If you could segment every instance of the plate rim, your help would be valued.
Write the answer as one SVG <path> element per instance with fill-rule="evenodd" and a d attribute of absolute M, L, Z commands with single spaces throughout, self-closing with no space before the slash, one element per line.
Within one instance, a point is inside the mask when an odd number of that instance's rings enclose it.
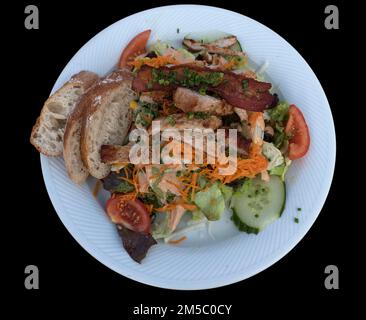
<path fill-rule="evenodd" d="M 327 97 L 321 84 L 315 73 L 307 62 L 297 50 L 288 41 L 271 29 L 260 22 L 240 13 L 218 7 L 204 5 L 190 4 L 160 6 L 137 12 L 116 21 L 99 32 L 87 41 L 70 59 L 63 69 L 60 74 L 61 75 L 66 68 L 68 64 L 84 47 L 103 35 L 109 29 L 123 20 L 142 14 L 161 9 L 165 9 L 181 7 L 190 8 L 208 8 L 212 10 L 224 11 L 227 13 L 237 15 L 245 18 L 259 25 L 280 38 L 293 50 L 298 54 L 320 85 L 326 103 L 329 110 L 330 120 L 332 125 L 330 134 L 332 139 L 331 149 L 332 157 L 330 165 L 327 167 L 329 172 L 326 183 L 327 188 L 317 206 L 311 219 L 307 219 L 307 224 L 304 226 L 289 239 L 287 245 L 280 248 L 274 255 L 270 254 L 264 258 L 259 262 L 260 266 L 249 272 L 232 275 L 221 276 L 220 280 L 215 279 L 215 281 L 205 279 L 194 282 L 189 282 L 188 286 L 176 280 L 166 279 L 156 279 L 152 279 L 150 275 L 142 276 L 141 273 L 121 273 L 118 266 L 101 250 L 93 245 L 93 241 L 88 240 L 84 233 L 78 228 L 67 214 L 63 214 L 66 210 L 55 189 L 52 182 L 50 164 L 47 157 L 40 155 L 41 166 L 44 181 L 49 197 L 56 212 L 59 218 L 67 230 L 80 246 L 94 258 L 108 268 L 121 275 L 141 283 L 161 288 L 176 290 L 201 290 L 214 288 L 229 285 L 249 278 L 273 265 L 283 258 L 289 252 L 303 239 L 317 219 L 324 205 L 330 190 L 334 176 L 336 157 L 336 135 L 333 116 Z M 55 84 L 52 89 L 51 93 L 55 91 Z"/>

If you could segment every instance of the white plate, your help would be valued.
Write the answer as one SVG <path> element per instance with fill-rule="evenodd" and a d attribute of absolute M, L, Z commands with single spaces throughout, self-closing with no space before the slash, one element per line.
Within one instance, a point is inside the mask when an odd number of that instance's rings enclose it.
<path fill-rule="evenodd" d="M 311 136 L 311 147 L 306 157 L 295 162 L 288 173 L 286 208 L 281 218 L 258 235 L 249 235 L 237 232 L 231 225 L 214 240 L 201 240 L 197 236 L 180 246 L 161 244 L 152 247 L 141 265 L 132 261 L 123 248 L 114 226 L 110 223 L 103 210 L 105 194 L 103 192 L 96 200 L 91 192 L 94 183 L 91 179 L 82 187 L 75 186 L 67 177 L 62 159 L 41 157 L 41 162 L 45 183 L 52 202 L 60 218 L 73 237 L 93 256 L 105 265 L 115 271 L 134 280 L 155 286 L 174 289 L 204 289 L 222 286 L 245 279 L 265 269 L 280 259 L 298 243 L 314 223 L 324 203 L 331 184 L 335 161 L 335 132 L 329 104 L 320 84 L 312 70 L 296 50 L 281 37 L 263 25 L 245 16 L 226 10 L 212 7 L 192 5 L 177 5 L 157 8 L 141 12 L 120 20 L 98 34 L 82 47 L 66 66 L 54 86 L 52 92 L 59 88 L 73 74 L 81 70 L 92 70 L 103 76 L 114 67 L 123 48 L 134 35 L 146 29 L 152 29 L 151 43 L 158 39 L 179 40 L 188 32 L 218 30 L 237 35 L 245 50 L 258 66 L 268 60 L 269 65 L 267 72 L 274 85 L 278 87 L 286 100 L 299 106 L 307 119 Z M 294 223 L 294 216 L 299 216 L 299 224 Z M 297 212 L 297 206 L 302 208 L 301 213 Z"/>

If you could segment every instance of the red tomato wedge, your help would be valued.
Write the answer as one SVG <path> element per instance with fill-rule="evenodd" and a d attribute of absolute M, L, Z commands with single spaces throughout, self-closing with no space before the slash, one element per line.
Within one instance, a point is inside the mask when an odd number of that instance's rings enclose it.
<path fill-rule="evenodd" d="M 151 30 L 145 30 L 134 37 L 128 44 L 123 51 L 120 58 L 118 66 L 121 68 L 128 66 L 128 63 L 133 61 L 136 57 L 146 52 L 146 47 L 149 37 L 151 33 Z"/>
<path fill-rule="evenodd" d="M 289 109 L 289 118 L 285 130 L 286 134 L 289 134 L 291 137 L 289 141 L 288 151 L 288 155 L 289 159 L 293 160 L 298 159 L 304 156 L 307 152 L 309 148 L 310 144 L 310 139 L 309 130 L 303 115 L 301 111 L 294 105 L 291 105 Z"/>
<path fill-rule="evenodd" d="M 133 200 L 126 200 L 123 195 L 118 195 L 109 199 L 106 204 L 106 210 L 108 215 L 115 224 L 121 224 L 125 227 L 133 231 L 149 234 L 151 231 L 151 222 L 150 215 L 143 203 L 137 199 Z"/>

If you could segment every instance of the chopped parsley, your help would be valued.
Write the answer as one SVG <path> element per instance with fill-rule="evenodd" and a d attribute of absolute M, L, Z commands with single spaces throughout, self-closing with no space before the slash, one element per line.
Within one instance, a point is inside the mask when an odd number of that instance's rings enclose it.
<path fill-rule="evenodd" d="M 249 80 L 245 79 L 242 81 L 242 86 L 243 90 L 246 90 L 248 88 L 249 84 Z"/>
<path fill-rule="evenodd" d="M 194 119 L 194 112 L 187 112 L 186 115 L 187 118 L 191 120 L 192 119 Z"/>
<path fill-rule="evenodd" d="M 198 92 L 199 92 L 200 95 L 206 95 L 206 91 L 208 89 L 204 87 L 201 87 Z"/>
<path fill-rule="evenodd" d="M 136 119 L 135 123 L 142 126 L 143 127 L 147 127 L 149 125 L 149 121 L 145 118 L 141 116 L 140 116 Z"/>
<path fill-rule="evenodd" d="M 154 103 L 149 103 L 142 101 L 140 101 L 138 107 L 135 112 L 135 123 L 140 125 L 144 127 L 146 127 L 151 124 L 151 121 L 159 115 L 159 105 Z"/>
<path fill-rule="evenodd" d="M 176 122 L 173 116 L 171 115 L 170 115 L 166 117 L 166 120 L 169 125 L 173 126 L 177 123 Z"/>
<path fill-rule="evenodd" d="M 299 223 L 299 218 L 295 217 L 294 220 L 295 223 Z"/>
<path fill-rule="evenodd" d="M 158 83 L 161 85 L 168 86 L 170 83 L 168 80 L 160 79 L 159 78 Z"/>
<path fill-rule="evenodd" d="M 208 113 L 204 112 L 187 112 L 186 115 L 187 118 L 190 119 L 204 119 L 202 120 L 209 118 L 210 115 Z"/>
<path fill-rule="evenodd" d="M 152 83 L 157 83 L 163 86 L 176 85 L 180 85 L 186 87 L 197 87 L 201 88 L 201 94 L 206 93 L 206 88 L 209 86 L 216 86 L 220 84 L 223 80 L 224 76 L 224 72 L 213 72 L 199 73 L 195 71 L 188 68 L 184 68 L 183 72 L 178 79 L 176 70 L 168 71 L 166 70 L 152 69 Z"/>
<path fill-rule="evenodd" d="M 178 27 L 176 30 L 177 34 L 179 34 L 180 33 L 180 29 Z"/>
<path fill-rule="evenodd" d="M 298 211 L 302 211 L 302 208 L 298 207 L 297 210 Z"/>
<path fill-rule="evenodd" d="M 164 86 L 168 86 L 174 84 L 178 84 L 177 79 L 177 73 L 175 70 L 167 72 L 162 71 L 164 70 L 152 69 L 152 81 L 153 83 L 157 83 Z"/>
<path fill-rule="evenodd" d="M 184 71 L 184 77 L 183 82 L 182 84 L 188 87 L 196 87 L 206 85 L 211 86 L 215 86 L 219 85 L 222 81 L 224 77 L 224 73 L 222 72 L 212 72 L 204 74 L 200 74 L 194 71 L 187 68 L 185 68 Z"/>

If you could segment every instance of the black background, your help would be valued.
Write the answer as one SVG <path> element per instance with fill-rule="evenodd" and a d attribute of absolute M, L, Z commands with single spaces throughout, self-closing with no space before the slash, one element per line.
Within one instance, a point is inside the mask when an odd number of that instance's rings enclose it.
<path fill-rule="evenodd" d="M 353 197 L 351 188 L 344 183 L 348 178 L 347 167 L 349 150 L 344 109 L 351 102 L 344 79 L 350 77 L 350 70 L 345 67 L 345 61 L 349 61 L 349 49 L 355 21 L 352 16 L 358 9 L 341 1 L 332 1 L 340 10 L 340 30 L 325 30 L 324 23 L 326 2 L 290 2 L 204 1 L 198 3 L 221 7 L 242 13 L 264 24 L 282 36 L 299 51 L 317 75 L 329 100 L 334 118 L 337 136 L 337 158 L 335 175 L 328 198 L 318 219 L 302 241 L 281 260 L 263 272 L 242 282 L 221 288 L 203 291 L 187 292 L 158 289 L 132 281 L 110 270 L 92 257 L 72 238 L 55 213 L 44 186 L 38 153 L 28 142 L 31 128 L 58 75 L 76 51 L 94 35 L 119 19 L 145 9 L 174 3 L 166 1 L 153 1 L 145 2 L 136 0 L 127 4 L 120 1 L 81 2 L 20 1 L 2 12 L 12 18 L 3 30 L 8 44 L 3 68 L 7 69 L 7 93 L 4 101 L 9 107 L 3 109 L 5 113 L 3 126 L 9 125 L 10 131 L 6 131 L 6 150 L 4 160 L 11 163 L 4 172 L 9 190 L 5 200 L 13 205 L 3 213 L 10 221 L 3 227 L 13 235 L 4 242 L 11 255 L 7 265 L 11 270 L 11 290 L 22 304 L 41 312 L 46 304 L 55 306 L 54 312 L 68 312 L 72 305 L 92 312 L 97 309 L 118 311 L 121 319 L 133 319 L 131 313 L 132 307 L 140 304 L 173 306 L 179 303 L 208 303 L 233 304 L 234 319 L 250 313 L 261 314 L 271 305 L 276 314 L 285 314 L 289 307 L 296 307 L 304 313 L 312 312 L 316 306 L 322 306 L 328 312 L 337 312 L 343 305 L 343 298 L 351 292 L 352 257 L 348 253 L 353 241 L 352 234 L 345 225 L 344 215 L 357 210 L 352 201 L 344 210 L 344 199 Z M 38 265 L 40 272 L 40 290 L 24 290 L 24 267 L 30 264 Z M 324 286 L 324 268 L 331 263 L 337 265 L 340 271 L 340 290 L 326 290 Z M 40 30 L 26 30 L 24 26 L 24 7 L 29 4 L 36 4 L 40 12 Z M 107 305 L 102 308 L 102 300 L 107 300 Z"/>

